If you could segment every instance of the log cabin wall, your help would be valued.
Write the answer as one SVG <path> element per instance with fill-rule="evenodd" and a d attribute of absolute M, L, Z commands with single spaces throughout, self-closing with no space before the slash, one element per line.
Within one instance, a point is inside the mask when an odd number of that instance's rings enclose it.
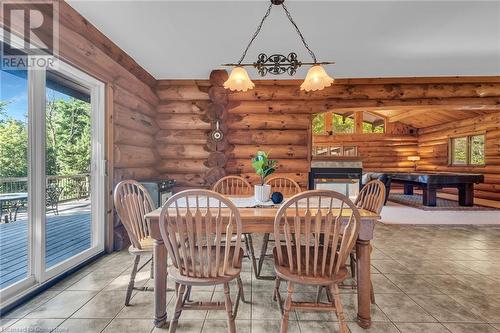
<path fill-rule="evenodd" d="M 440 125 L 419 129 L 418 134 L 418 139 L 419 155 L 422 157 L 417 166 L 417 171 L 428 172 L 443 172 L 476 173 L 483 174 L 485 178 L 485 183 L 475 185 L 475 191 L 474 196 L 477 198 L 500 201 L 500 112 L 490 114 L 460 121 L 451 122 Z M 485 166 L 469 167 L 449 166 L 448 151 L 448 146 L 449 138 L 464 135 L 472 135 L 474 134 L 485 134 Z M 456 190 L 446 189 L 442 192 L 456 194 Z"/>
<path fill-rule="evenodd" d="M 60 16 L 60 57 L 67 62 L 95 77 L 105 83 L 107 91 L 108 134 L 109 160 L 114 170 L 109 170 L 112 175 L 112 187 L 121 180 L 130 178 L 141 180 L 154 178 L 158 175 L 154 166 L 158 160 L 155 148 L 154 136 L 158 129 L 156 118 L 158 99 L 153 89 L 156 83 L 155 79 L 123 51 L 94 27 L 69 5 L 63 1 L 59 1 Z"/>
<path fill-rule="evenodd" d="M 418 141 L 415 135 L 388 134 L 341 134 L 329 136 L 327 135 L 313 135 L 313 143 L 325 143 L 342 146 L 356 146 L 359 158 L 363 161 L 363 171 L 384 172 L 410 172 L 414 171 L 414 163 L 407 160 L 407 156 L 413 156 L 418 154 Z"/>
<path fill-rule="evenodd" d="M 107 207 L 105 244 L 107 251 L 122 247 L 127 241 L 127 236 L 118 220 L 113 217 L 112 189 L 119 180 L 131 178 L 140 180 L 155 178 L 158 174 L 155 168 L 158 159 L 155 147 L 154 135 L 159 130 L 156 121 L 156 116 L 158 100 L 153 88 L 156 84 L 156 80 L 121 49 L 99 31 L 68 4 L 61 0 L 58 4 L 59 30 L 59 58 L 105 83 L 106 89 L 106 157 L 108 161 Z M 43 34 L 39 28 L 37 35 L 43 41 L 52 39 L 51 33 Z M 12 26 L 12 31 L 21 31 L 25 28 Z"/>
<path fill-rule="evenodd" d="M 224 169 L 226 174 L 241 174 L 254 184 L 257 180 L 249 161 L 258 149 L 269 151 L 272 157 L 279 161 L 277 174 L 290 176 L 306 188 L 310 157 L 310 122 L 312 114 L 329 111 L 344 110 L 362 111 L 370 109 L 418 106 L 422 108 L 456 107 L 465 105 L 483 108 L 498 108 L 500 104 L 500 87 L 498 78 L 408 78 L 386 79 L 338 79 L 333 86 L 321 91 L 307 93 L 299 90 L 300 82 L 296 80 L 255 80 L 256 88 L 245 92 L 229 93 L 221 125 L 229 146 L 224 152 L 226 159 Z M 214 180 L 208 176 L 211 169 L 207 163 L 210 152 L 207 142 L 213 127 L 208 112 L 213 102 L 209 93 L 213 85 L 209 80 L 159 80 L 156 92 L 160 99 L 158 110 L 158 123 L 160 130 L 156 136 L 160 157 L 159 172 L 177 180 L 179 189 L 197 187 L 210 187 Z M 366 154 L 365 169 L 372 171 L 413 171 L 413 163 L 406 160 L 407 156 L 418 152 L 418 142 L 416 137 L 409 134 L 408 126 L 397 122 L 388 124 L 388 135 L 374 137 L 364 136 L 357 138 L 345 136 L 344 140 L 359 144 L 361 154 Z"/>

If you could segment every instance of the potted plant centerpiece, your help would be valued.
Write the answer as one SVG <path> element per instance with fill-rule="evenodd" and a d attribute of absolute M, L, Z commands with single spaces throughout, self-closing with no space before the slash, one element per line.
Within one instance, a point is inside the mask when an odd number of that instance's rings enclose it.
<path fill-rule="evenodd" d="M 252 160 L 252 166 L 260 177 L 261 183 L 260 185 L 254 185 L 254 191 L 255 199 L 260 202 L 265 202 L 269 200 L 271 193 L 271 186 L 265 183 L 265 179 L 270 175 L 275 172 L 276 168 L 276 161 L 269 159 L 269 154 L 263 151 L 258 151 L 256 155 Z"/>

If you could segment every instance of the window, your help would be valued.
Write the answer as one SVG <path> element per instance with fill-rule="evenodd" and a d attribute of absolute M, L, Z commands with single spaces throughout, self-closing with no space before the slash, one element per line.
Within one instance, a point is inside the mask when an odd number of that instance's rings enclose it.
<path fill-rule="evenodd" d="M 385 131 L 384 120 L 382 119 L 377 119 L 376 121 L 370 122 L 364 121 L 363 124 L 363 133 L 384 133 Z"/>
<path fill-rule="evenodd" d="M 354 121 L 352 118 L 345 116 L 337 114 L 334 114 L 332 118 L 333 124 L 333 132 L 336 133 L 353 133 L 355 125 L 354 126 Z"/>
<path fill-rule="evenodd" d="M 466 165 L 477 166 L 484 165 L 485 163 L 484 151 L 485 141 L 485 136 L 482 134 L 476 135 L 450 138 L 450 164 L 456 166 L 468 166 Z"/>

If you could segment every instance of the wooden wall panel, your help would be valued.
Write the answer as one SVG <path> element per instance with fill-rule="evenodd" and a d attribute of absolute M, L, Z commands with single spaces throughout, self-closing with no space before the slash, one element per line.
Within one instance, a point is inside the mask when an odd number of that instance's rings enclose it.
<path fill-rule="evenodd" d="M 65 1 L 60 0 L 58 13 L 59 19 L 59 57 L 64 61 L 85 72 L 103 82 L 106 86 L 106 111 L 107 117 L 106 154 L 109 162 L 107 171 L 109 178 L 106 201 L 108 206 L 107 222 L 106 247 L 107 251 L 125 246 L 128 241 L 123 228 L 113 216 L 112 205 L 112 189 L 115 184 L 122 179 L 150 179 L 158 177 L 158 172 L 154 167 L 158 159 L 154 141 L 155 133 L 159 130 L 156 120 L 158 98 L 153 88 L 157 81 L 130 57 L 86 20 Z M 49 32 L 38 29 L 37 35 L 43 40 L 53 37 Z M 14 31 L 20 31 L 24 27 L 12 27 Z M 114 234 L 108 234 L 114 229 Z"/>
<path fill-rule="evenodd" d="M 209 169 L 206 164 L 209 154 L 207 146 L 207 140 L 211 127 L 210 121 L 207 116 L 207 109 L 209 105 L 208 91 L 202 92 L 194 81 L 183 81 L 180 85 L 176 82 L 160 81 L 155 91 L 159 97 L 159 103 L 157 109 L 157 124 L 160 130 L 155 134 L 156 148 L 159 155 L 159 160 L 155 167 L 161 177 L 167 177 L 176 180 L 176 191 L 188 188 L 207 188 L 206 174 Z"/>
<path fill-rule="evenodd" d="M 407 160 L 407 156 L 417 155 L 418 147 L 417 136 L 406 136 L 386 134 L 365 134 L 361 136 L 353 134 L 341 134 L 329 136 L 327 135 L 321 136 L 313 136 L 313 143 L 323 143 L 327 142 L 332 144 L 345 145 L 353 145 L 357 147 L 359 156 L 363 162 L 363 167 L 364 171 L 384 172 L 410 172 L 414 170 L 414 163 Z"/>
<path fill-rule="evenodd" d="M 421 159 L 418 163 L 417 170 L 424 172 L 454 172 L 475 173 L 484 174 L 486 183 L 475 186 L 475 197 L 483 199 L 494 200 L 500 200 L 500 113 L 493 113 L 473 118 L 420 129 L 418 132 L 418 140 L 419 152 Z M 448 142 L 450 137 L 470 134 L 485 134 L 486 139 L 485 146 L 486 167 L 460 167 L 448 165 Z M 444 192 L 456 194 L 456 191 L 444 189 Z"/>
<path fill-rule="evenodd" d="M 306 93 L 300 91 L 298 81 L 292 80 L 255 81 L 256 89 L 242 93 L 231 93 L 227 95 L 229 101 L 223 110 L 213 110 L 214 101 L 225 102 L 226 97 L 220 90 L 220 85 L 214 85 L 208 80 L 172 80 L 158 81 L 156 92 L 160 99 L 157 109 L 159 130 L 155 135 L 160 161 L 157 167 L 159 173 L 177 179 L 179 189 L 210 186 L 207 178 L 211 168 L 208 164 L 212 147 L 207 142 L 212 127 L 209 119 L 220 111 L 221 128 L 226 134 L 228 147 L 224 147 L 224 155 L 227 160 L 224 169 L 227 174 L 240 174 L 253 183 L 258 182 L 258 177 L 254 175 L 250 160 L 259 149 L 270 152 L 271 158 L 278 159 L 278 174 L 290 176 L 306 188 L 310 156 L 310 120 L 311 114 L 339 109 L 352 108 L 359 111 L 366 107 L 405 107 L 430 105 L 437 108 L 441 105 L 471 106 L 495 109 L 500 102 L 500 80 L 496 78 L 404 78 L 400 79 L 381 79 L 337 80 L 335 85 L 320 92 Z M 334 143 L 356 145 L 367 171 L 397 172 L 414 171 L 414 164 L 406 158 L 421 151 L 427 158 L 421 162 L 421 168 L 427 163 L 440 161 L 447 138 L 434 137 L 424 140 L 417 140 L 417 129 L 398 121 L 387 123 L 387 135 L 378 134 L 357 136 L 351 135 L 338 135 L 333 138 L 314 137 L 316 141 L 326 140 Z M 488 184 L 478 186 L 478 194 L 496 190 L 500 182 L 500 173 L 489 166 L 484 168 Z M 499 160 L 494 146 L 488 145 L 487 153 L 491 162 Z M 491 129 L 489 136 L 492 145 L 499 141 L 500 130 Z M 428 166 L 428 170 L 448 170 L 437 164 Z M 425 136 L 426 129 L 421 129 L 420 133 Z M 474 172 L 463 168 L 461 172 Z"/>

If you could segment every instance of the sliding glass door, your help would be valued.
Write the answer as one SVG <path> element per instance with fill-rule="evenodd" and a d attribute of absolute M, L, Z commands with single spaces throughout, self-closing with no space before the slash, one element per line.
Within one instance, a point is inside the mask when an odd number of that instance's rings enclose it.
<path fill-rule="evenodd" d="M 1 71 L 0 120 L 0 215 L 2 219 L 0 229 L 0 308 L 14 299 L 50 280 L 104 250 L 104 186 L 105 182 L 104 137 L 104 84 L 71 66 L 61 62 L 56 70 L 33 69 L 6 71 Z"/>

